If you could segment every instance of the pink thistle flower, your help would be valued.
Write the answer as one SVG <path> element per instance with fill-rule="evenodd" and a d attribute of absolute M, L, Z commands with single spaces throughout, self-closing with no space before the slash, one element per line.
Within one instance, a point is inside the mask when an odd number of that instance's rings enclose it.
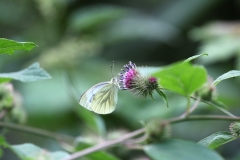
<path fill-rule="evenodd" d="M 137 76 L 138 78 L 139 73 L 136 69 L 136 65 L 130 61 L 128 64 L 124 65 L 125 69 L 121 69 L 123 72 L 119 74 L 120 78 L 120 89 L 125 90 L 129 90 L 133 88 L 134 80 Z"/>
<path fill-rule="evenodd" d="M 154 90 L 158 88 L 158 79 L 152 76 L 144 76 L 140 74 L 136 65 L 130 61 L 128 64 L 124 65 L 124 69 L 122 69 L 122 72 L 118 75 L 120 76 L 119 81 L 120 89 L 124 90 L 128 90 L 136 96 L 141 97 L 146 97 L 150 95 L 152 98 L 152 94 Z"/>

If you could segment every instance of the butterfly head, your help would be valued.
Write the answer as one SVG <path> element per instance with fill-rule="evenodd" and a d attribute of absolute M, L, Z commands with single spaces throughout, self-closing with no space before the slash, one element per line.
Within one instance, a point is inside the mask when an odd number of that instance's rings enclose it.
<path fill-rule="evenodd" d="M 118 78 L 117 77 L 113 77 L 111 80 L 111 83 L 117 86 L 118 86 L 119 89 L 119 85 Z"/>

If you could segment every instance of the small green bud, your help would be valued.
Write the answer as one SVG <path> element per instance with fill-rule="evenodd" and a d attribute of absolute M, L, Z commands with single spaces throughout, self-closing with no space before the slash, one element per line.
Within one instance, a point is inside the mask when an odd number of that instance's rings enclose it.
<path fill-rule="evenodd" d="M 237 138 L 240 137 L 240 123 L 238 122 L 234 122 L 232 123 L 231 123 L 229 128 L 231 132 L 232 135 Z"/>
<path fill-rule="evenodd" d="M 24 110 L 21 106 L 22 99 L 21 98 L 20 94 L 19 94 L 15 91 L 14 90 L 13 85 L 10 83 L 4 83 L 0 84 L 0 112 L 6 112 L 2 118 L 6 119 L 4 120 L 14 121 L 20 123 L 24 123 L 26 119 L 26 114 Z"/>
<path fill-rule="evenodd" d="M 11 120 L 12 120 L 18 123 L 22 124 L 26 122 L 26 120 L 27 116 L 25 111 L 24 111 L 22 107 L 13 107 L 15 108 L 11 109 L 10 114 Z"/>
<path fill-rule="evenodd" d="M 201 99 L 209 101 L 214 100 L 217 96 L 217 92 L 216 88 L 213 84 L 213 80 L 212 77 L 208 76 L 207 82 L 196 92 L 196 96 L 200 96 L 201 98 Z"/>
<path fill-rule="evenodd" d="M 148 143 L 156 141 L 161 141 L 161 140 L 169 138 L 171 135 L 171 126 L 167 123 L 164 121 L 158 120 L 156 119 L 151 121 L 146 124 L 146 131 L 148 135 L 148 139 L 147 141 Z"/>
<path fill-rule="evenodd" d="M 0 85 L 0 111 L 4 109 L 9 109 L 13 107 L 14 106 L 13 93 L 13 88 L 12 84 L 8 83 L 3 83 L 1 84 Z"/>

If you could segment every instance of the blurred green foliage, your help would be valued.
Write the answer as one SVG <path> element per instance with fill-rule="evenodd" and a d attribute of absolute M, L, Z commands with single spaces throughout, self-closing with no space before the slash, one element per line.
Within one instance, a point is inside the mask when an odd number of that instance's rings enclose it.
<path fill-rule="evenodd" d="M 104 1 L 50 0 L 45 1 L 39 0 L 0 0 L 0 37 L 21 41 L 29 41 L 39 45 L 30 52 L 18 51 L 13 56 L 1 55 L 0 64 L 1 73 L 17 71 L 28 66 L 37 60 L 46 71 L 51 74 L 52 80 L 29 83 L 14 82 L 14 88 L 21 94 L 23 101 L 22 105 L 28 116 L 27 125 L 43 128 L 56 132 L 68 134 L 76 137 L 86 135 L 101 136 L 107 138 L 107 132 L 118 130 L 131 131 L 142 126 L 140 121 L 146 121 L 158 117 L 163 119 L 180 115 L 183 111 L 187 102 L 184 97 L 167 92 L 170 107 L 166 108 L 161 98 L 155 92 L 154 96 L 155 102 L 150 99 L 138 99 L 126 92 L 120 92 L 116 111 L 112 114 L 103 116 L 90 112 L 79 105 L 78 100 L 83 92 L 98 82 L 110 80 L 112 76 L 110 66 L 114 59 L 115 63 L 114 75 L 117 75 L 123 65 L 131 60 L 139 66 L 159 66 L 184 59 L 193 55 L 206 52 L 210 56 L 202 56 L 197 63 L 206 65 L 209 74 L 215 78 L 228 71 L 240 68 L 239 53 L 239 1 L 203 0 L 195 0 L 191 1 L 185 0 L 173 1 L 162 0 L 118 1 Z M 216 122 L 198 123 L 189 122 L 180 125 L 180 127 L 173 125 L 173 136 L 184 139 L 197 141 L 219 130 L 227 130 L 229 123 Z M 239 78 L 221 82 L 218 86 L 219 97 L 236 115 L 240 114 L 239 107 Z M 50 151 L 59 150 L 59 146 L 54 142 L 14 131 L 9 131 L 7 138 L 12 144 L 30 142 Z M 142 151 L 126 151 L 122 149 L 112 151 L 116 156 L 125 160 L 146 156 Z M 230 143 L 227 147 L 223 146 L 218 151 L 225 157 L 234 159 L 240 146 L 236 143 Z M 202 105 L 195 113 L 213 114 L 218 113 L 213 107 Z M 13 157 L 12 153 L 7 152 L 2 159 L 9 159 Z M 14 138 L 15 134 L 19 135 L 18 139 Z M 186 135 L 185 130 L 189 130 Z"/>

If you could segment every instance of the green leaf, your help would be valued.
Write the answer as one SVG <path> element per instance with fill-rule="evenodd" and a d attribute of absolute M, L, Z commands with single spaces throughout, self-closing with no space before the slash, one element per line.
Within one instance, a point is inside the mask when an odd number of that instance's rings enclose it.
<path fill-rule="evenodd" d="M 154 160 L 223 160 L 223 158 L 219 156 L 216 152 L 207 148 L 192 142 L 188 141 L 181 140 L 175 139 L 170 139 L 159 143 L 147 145 L 143 148 L 147 155 L 148 155 Z"/>
<path fill-rule="evenodd" d="M 31 42 L 18 42 L 16 41 L 3 38 L 0 38 L 0 54 L 14 54 L 14 51 L 17 50 L 28 50 L 28 51 L 35 47 L 37 47 L 37 45 Z"/>
<path fill-rule="evenodd" d="M 207 74 L 205 68 L 201 66 L 193 65 L 192 66 L 189 62 L 179 63 L 180 62 L 173 64 L 162 69 L 154 74 L 153 75 L 159 79 L 159 83 L 162 88 L 176 92 L 186 96 L 188 96 L 198 89 L 206 82 L 207 78 Z"/>
<path fill-rule="evenodd" d="M 215 38 L 207 40 L 204 40 L 200 48 L 199 49 L 199 53 L 207 52 L 210 55 L 206 58 L 207 57 L 201 57 L 197 60 L 201 63 L 204 64 L 209 64 L 218 62 L 222 61 L 226 61 L 230 59 L 232 57 L 234 57 L 239 50 L 240 42 L 239 38 L 238 38 L 235 36 L 223 36 L 221 37 Z"/>
<path fill-rule="evenodd" d="M 236 139 L 232 134 L 231 136 L 231 133 L 223 131 L 218 131 L 220 132 L 217 132 L 205 138 L 198 142 L 198 144 L 200 144 L 211 149 L 214 149 L 219 147 L 220 146 L 233 140 Z"/>
<path fill-rule="evenodd" d="M 204 55 L 208 56 L 208 54 L 207 53 L 204 53 L 200 54 L 190 57 L 183 62 L 189 62 L 199 57 Z"/>
<path fill-rule="evenodd" d="M 169 107 L 168 103 L 168 99 L 165 93 L 161 91 L 162 90 L 158 88 L 158 89 L 155 90 L 158 92 L 158 93 L 163 99 L 167 106 L 168 107 Z"/>
<path fill-rule="evenodd" d="M 7 147 L 9 146 L 7 142 L 4 137 L 0 135 L 0 146 Z"/>
<path fill-rule="evenodd" d="M 0 78 L 0 84 L 3 83 L 11 81 L 11 78 Z"/>
<path fill-rule="evenodd" d="M 1 158 L 3 154 L 2 147 L 7 148 L 9 146 L 7 142 L 4 137 L 0 135 L 0 158 Z"/>
<path fill-rule="evenodd" d="M 226 73 L 225 73 L 217 78 L 213 83 L 213 85 L 216 85 L 223 80 L 236 77 L 239 76 L 240 76 L 240 71 L 236 70 L 231 70 L 233 71 L 230 71 Z"/>
<path fill-rule="evenodd" d="M 69 156 L 69 154 L 65 152 L 61 151 L 51 152 L 46 151 L 46 150 L 39 147 L 33 144 L 27 143 L 23 144 L 17 145 L 12 145 L 11 148 L 17 155 L 21 160 L 57 160 L 65 158 Z"/>
<path fill-rule="evenodd" d="M 28 82 L 42 80 L 46 79 L 50 79 L 51 77 L 46 71 L 41 68 L 40 69 L 39 63 L 35 63 L 33 64 L 27 68 L 23 70 L 17 72 L 5 73 L 0 73 L 0 78 L 9 78 L 22 81 L 23 82 Z"/>

